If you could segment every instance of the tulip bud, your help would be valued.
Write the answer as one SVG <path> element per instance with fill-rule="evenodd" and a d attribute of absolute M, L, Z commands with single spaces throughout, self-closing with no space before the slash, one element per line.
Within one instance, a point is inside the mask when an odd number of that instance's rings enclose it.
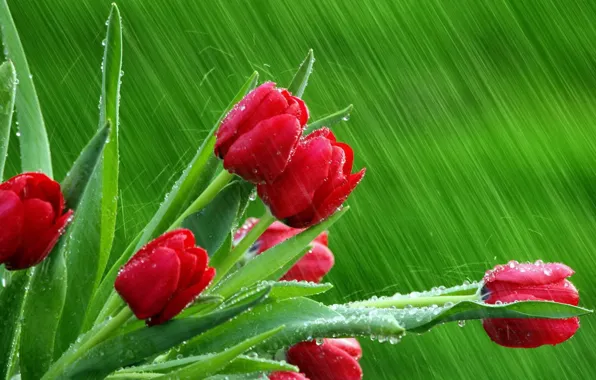
<path fill-rule="evenodd" d="M 328 235 L 326 231 L 318 236 L 311 244 L 311 249 L 280 279 L 284 281 L 301 281 L 320 282 L 325 275 L 330 271 L 334 264 L 334 257 L 328 246 Z M 249 260 L 253 255 L 258 255 L 272 247 L 303 231 L 303 229 L 297 229 L 289 227 L 280 222 L 274 222 L 259 238 L 247 254 Z M 248 218 L 245 223 L 236 233 L 234 237 L 235 244 L 237 244 L 254 226 L 259 220 L 255 218 Z"/>
<path fill-rule="evenodd" d="M 228 171 L 236 174 L 252 183 L 271 182 L 281 174 L 286 167 L 297 145 L 308 118 L 308 110 L 302 99 L 292 96 L 286 89 L 277 89 L 274 83 L 267 82 L 253 90 L 232 109 L 222 122 L 216 135 L 215 154 L 224 160 L 223 165 Z"/>
<path fill-rule="evenodd" d="M 312 341 L 299 343 L 291 347 L 286 354 L 288 362 L 298 367 L 301 373 L 291 377 L 289 372 L 274 372 L 270 378 L 277 380 L 300 380 L 304 379 L 313 380 L 359 380 L 363 378 L 362 370 L 358 362 L 362 355 L 362 349 L 356 339 L 351 338 L 349 339 L 324 339 L 322 344 Z"/>
<path fill-rule="evenodd" d="M 15 270 L 28 268 L 37 264 L 47 257 L 63 232 L 72 215 L 72 210 L 64 210 L 64 198 L 59 184 L 42 173 L 29 172 L 18 175 L 1 184 L 0 185 L 0 264 L 4 263 L 7 269 Z"/>
<path fill-rule="evenodd" d="M 115 288 L 134 313 L 138 319 L 145 319 L 148 326 L 164 323 L 177 315 L 197 297 L 211 282 L 215 275 L 215 269 L 208 266 L 208 254 L 203 248 L 195 247 L 195 239 L 191 231 L 184 229 L 178 229 L 162 235 L 142 248 L 122 267 L 115 281 Z"/>
<path fill-rule="evenodd" d="M 571 282 L 565 279 L 575 273 L 572 269 L 561 263 L 520 263 L 512 261 L 505 265 L 500 265 L 491 270 L 486 272 L 482 291 L 485 302 L 490 304 L 503 303 L 510 303 L 516 301 L 552 301 L 577 306 L 579 302 L 579 295 L 577 290 Z M 522 348 L 533 348 L 548 344 L 553 345 L 559 344 L 572 337 L 579 327 L 579 317 L 564 319 L 483 319 L 483 327 L 491 339 L 496 343 L 505 347 Z"/>
<path fill-rule="evenodd" d="M 340 207 L 364 176 L 365 169 L 351 175 L 353 163 L 353 151 L 349 145 L 337 142 L 332 132 L 326 127 L 313 132 L 304 138 L 298 145 L 291 160 L 286 169 L 274 182 L 257 185 L 258 194 L 274 216 L 292 227 L 303 228 L 313 225 L 323 220 L 331 215 Z"/>

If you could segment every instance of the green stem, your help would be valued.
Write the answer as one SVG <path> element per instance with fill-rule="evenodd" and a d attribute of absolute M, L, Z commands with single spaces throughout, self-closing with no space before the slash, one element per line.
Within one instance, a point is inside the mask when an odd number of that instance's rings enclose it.
<path fill-rule="evenodd" d="M 264 215 L 260 218 L 258 222 L 234 248 L 228 253 L 223 252 L 221 256 L 214 256 L 211 260 L 211 265 L 215 267 L 217 272 L 216 276 L 213 282 L 213 285 L 217 284 L 241 258 L 244 254 L 257 240 L 262 234 L 276 219 L 273 215 L 272 216 L 267 210 Z"/>
<path fill-rule="evenodd" d="M 478 293 L 473 295 L 455 296 L 451 295 L 424 297 L 418 297 L 382 298 L 375 300 L 360 301 L 349 303 L 348 306 L 353 308 L 364 307 L 387 308 L 395 307 L 396 308 L 404 308 L 408 306 L 417 307 L 431 306 L 432 305 L 442 306 L 448 303 L 455 303 L 463 301 L 476 301 L 482 299 Z"/>
<path fill-rule="evenodd" d="M 94 325 L 99 325 L 118 310 L 125 306 L 124 302 L 120 296 L 116 292 L 112 292 L 106 303 L 98 315 L 97 319 L 95 321 Z"/>
<path fill-rule="evenodd" d="M 115 373 L 106 377 L 105 380 L 112 379 L 151 379 L 164 376 L 164 374 L 160 373 L 155 373 L 145 372 L 141 373 L 137 372 L 138 373 L 132 372 L 127 372 L 125 373 Z"/>
<path fill-rule="evenodd" d="M 133 316 L 132 312 L 130 308 L 127 307 L 122 310 L 113 318 L 108 321 L 96 332 L 85 339 L 83 341 L 79 346 L 72 350 L 67 351 L 50 369 L 43 377 L 42 380 L 58 379 L 65 369 L 86 353 L 89 350 L 110 337 L 112 333 L 119 328 Z"/>
<path fill-rule="evenodd" d="M 170 227 L 168 231 L 172 230 L 179 227 L 187 217 L 201 210 L 214 199 L 217 194 L 230 182 L 234 175 L 226 170 L 222 170 L 220 173 L 199 196 L 180 216 Z"/>

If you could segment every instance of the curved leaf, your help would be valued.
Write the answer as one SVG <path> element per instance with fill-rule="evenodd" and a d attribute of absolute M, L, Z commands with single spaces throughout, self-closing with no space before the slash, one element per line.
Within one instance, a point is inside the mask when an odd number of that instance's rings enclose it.
<path fill-rule="evenodd" d="M 110 121 L 111 125 L 108 141 L 105 146 L 102 156 L 82 197 L 81 204 L 76 216 L 77 222 L 73 227 L 67 243 L 65 256 L 67 269 L 67 299 L 58 328 L 55 344 L 55 356 L 60 356 L 75 340 L 81 331 L 87 307 L 105 269 L 114 236 L 118 187 L 118 110 L 122 56 L 122 34 L 121 19 L 117 6 L 113 3 L 108 20 L 103 62 L 102 61 L 103 73 L 99 123 L 101 129 Z"/>
<path fill-rule="evenodd" d="M 59 378 L 64 379 L 76 378 L 93 379 L 101 379 L 116 369 L 137 363 L 144 359 L 160 353 L 193 337 L 217 326 L 231 319 L 263 301 L 267 296 L 269 290 L 267 289 L 254 301 L 199 317 L 172 320 L 161 325 L 141 329 L 113 337 L 99 344 L 88 351 L 78 360 L 68 367 Z"/>
<path fill-rule="evenodd" d="M 353 105 L 346 106 L 346 108 L 326 116 L 320 119 L 308 124 L 303 134 L 307 134 L 319 128 L 324 127 L 329 127 L 342 121 L 346 121 L 349 119 L 351 111 L 353 110 Z"/>
<path fill-rule="evenodd" d="M 243 341 L 256 334 L 262 333 L 280 325 L 285 325 L 285 329 L 275 336 L 257 347 L 256 351 L 272 353 L 279 349 L 303 341 L 318 338 L 335 337 L 368 336 L 372 335 L 399 336 L 405 331 L 391 315 L 381 315 L 377 318 L 345 317 L 320 303 L 304 298 L 293 298 L 271 303 L 265 303 L 242 315 L 193 339 L 181 347 L 175 354 L 190 355 L 196 355 L 220 351 L 233 346 L 239 341 Z"/>
<path fill-rule="evenodd" d="M 163 378 L 172 380 L 183 379 L 201 379 L 217 373 L 219 371 L 229 366 L 231 361 L 235 359 L 240 355 L 254 346 L 263 342 L 274 336 L 284 329 L 283 325 L 270 330 L 247 339 L 236 345 L 216 354 L 206 356 L 185 367 L 165 375 Z"/>
<path fill-rule="evenodd" d="M 16 72 L 11 60 L 0 65 L 0 183 L 3 178 L 3 174 L 10 137 L 10 133 L 16 93 Z"/>
<path fill-rule="evenodd" d="M 52 178 L 52 168 L 49 142 L 38 98 L 26 57 L 19 36 L 6 0 L 0 0 L 0 24 L 2 28 L 2 40 L 6 57 L 14 63 L 18 80 L 17 91 L 15 101 L 19 125 L 21 160 L 22 172 L 40 171 Z"/>
<path fill-rule="evenodd" d="M 288 91 L 297 97 L 301 98 L 303 94 L 308 83 L 308 80 L 312 72 L 313 65 L 315 61 L 313 51 L 311 48 L 308 52 L 306 57 L 299 67 L 298 70 L 294 76 L 291 83 L 288 87 Z"/>
<path fill-rule="evenodd" d="M 24 270 L 15 272 L 7 272 L 3 278 L 3 290 L 0 294 L 0 379 L 5 379 L 11 374 L 11 370 L 16 356 L 20 326 L 18 322 L 21 316 L 23 300 L 25 295 L 25 290 L 26 286 L 29 282 L 29 272 Z"/>
<path fill-rule="evenodd" d="M 344 215 L 348 211 L 349 207 L 347 206 L 337 212 L 324 221 L 277 245 L 259 255 L 218 284 L 212 292 L 227 298 L 233 295 L 242 288 L 251 286 L 259 281 L 267 279 L 285 264 L 308 251 L 304 249 L 322 232 L 326 230 Z"/>

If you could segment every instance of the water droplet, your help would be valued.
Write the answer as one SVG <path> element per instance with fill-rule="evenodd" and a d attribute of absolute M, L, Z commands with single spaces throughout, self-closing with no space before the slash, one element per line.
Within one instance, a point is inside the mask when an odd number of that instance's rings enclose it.
<path fill-rule="evenodd" d="M 249 200 L 251 201 L 255 201 L 257 198 L 257 193 L 256 188 L 252 190 L 249 196 Z"/>
<path fill-rule="evenodd" d="M 458 326 L 460 327 L 464 327 L 466 323 L 466 321 L 465 320 L 462 320 L 458 321 Z"/>
<path fill-rule="evenodd" d="M 103 45 L 101 46 L 106 46 L 106 39 L 103 39 L 101 43 Z"/>
<path fill-rule="evenodd" d="M 350 117 L 349 113 L 348 115 L 346 115 L 341 119 L 344 121 L 349 121 Z"/>
<path fill-rule="evenodd" d="M 321 338 L 317 338 L 315 341 L 318 346 L 319 346 L 323 345 L 324 341 L 325 340 Z"/>
<path fill-rule="evenodd" d="M 21 136 L 21 134 L 19 130 L 17 133 L 16 131 L 16 136 L 19 137 Z"/>

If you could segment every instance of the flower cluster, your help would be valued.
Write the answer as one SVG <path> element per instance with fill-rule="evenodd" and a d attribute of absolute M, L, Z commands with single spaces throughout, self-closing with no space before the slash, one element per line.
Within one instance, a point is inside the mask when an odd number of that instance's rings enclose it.
<path fill-rule="evenodd" d="M 276 218 L 282 220 L 291 227 L 302 228 L 315 224 L 331 215 L 347 198 L 364 176 L 365 168 L 352 175 L 354 153 L 349 145 L 338 142 L 332 132 L 325 127 L 302 136 L 308 117 L 308 109 L 302 100 L 292 96 L 284 89 L 276 89 L 274 83 L 267 82 L 251 92 L 228 113 L 217 133 L 215 153 L 223 159 L 224 167 L 229 171 L 237 174 L 247 181 L 257 184 L 258 194 Z"/>

